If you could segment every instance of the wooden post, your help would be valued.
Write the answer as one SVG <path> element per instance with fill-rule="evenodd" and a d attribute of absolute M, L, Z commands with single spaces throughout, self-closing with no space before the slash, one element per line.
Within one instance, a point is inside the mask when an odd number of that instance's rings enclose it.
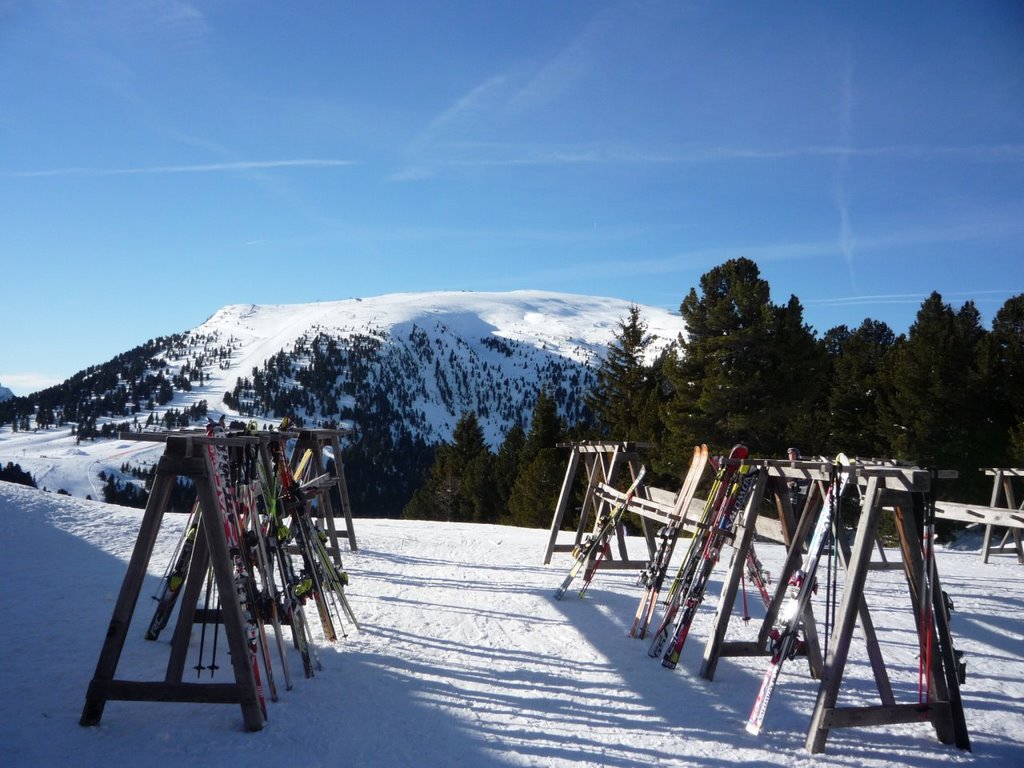
<path fill-rule="evenodd" d="M 805 543 L 820 511 L 820 506 L 826 495 L 823 489 L 824 477 L 819 468 L 808 488 L 807 498 L 795 527 L 790 531 L 786 560 L 781 571 L 776 577 L 775 591 L 758 634 L 757 648 L 766 649 L 769 635 L 775 623 L 778 613 L 788 594 L 790 577 L 801 567 L 804 555 Z M 819 679 L 822 673 L 822 658 L 813 613 L 809 603 L 801 619 L 804 630 L 805 650 L 812 678 Z M 781 494 L 785 476 L 773 479 L 776 495 Z"/>
<path fill-rule="evenodd" d="M 572 487 L 580 460 L 581 453 L 573 447 L 570 451 L 569 460 L 552 521 L 547 545 L 543 562 L 546 565 L 550 563 L 552 555 L 556 549 L 557 538 L 563 522 L 572 494 Z"/>
<path fill-rule="evenodd" d="M 991 554 L 1001 554 L 1016 553 L 1019 563 L 1024 563 L 1024 550 L 1022 546 L 1020 529 L 1015 527 L 1007 528 L 999 545 L 993 549 L 992 544 L 992 537 L 995 526 L 990 522 L 985 524 L 982 555 L 984 563 L 988 563 Z M 986 470 L 986 474 L 993 475 L 993 488 L 989 506 L 994 509 L 1001 506 L 999 502 L 1001 494 L 1005 500 L 1005 508 L 1011 510 L 1017 509 L 1013 491 L 1012 482 L 1012 477 L 1024 477 L 1024 470 L 1018 469 L 993 468 Z M 1013 543 L 1012 549 L 1007 543 L 1012 537 Z"/>

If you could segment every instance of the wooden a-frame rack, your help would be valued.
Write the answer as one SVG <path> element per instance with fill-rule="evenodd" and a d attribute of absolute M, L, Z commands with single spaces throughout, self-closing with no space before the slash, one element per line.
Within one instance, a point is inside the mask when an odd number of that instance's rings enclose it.
<path fill-rule="evenodd" d="M 293 465 L 298 462 L 302 454 L 307 450 L 312 451 L 313 467 L 324 467 L 328 477 L 326 483 L 319 488 L 319 500 L 315 517 L 323 522 L 322 528 L 328 537 L 327 551 L 334 560 L 336 566 L 341 568 L 341 553 L 338 541 L 339 534 L 346 536 L 350 551 L 354 552 L 358 549 L 354 529 L 351 505 L 345 477 L 340 438 L 345 433 L 335 429 L 298 430 L 292 456 Z M 333 461 L 328 462 L 323 450 L 330 447 Z M 338 520 L 345 520 L 345 529 L 340 531 L 335 527 Z"/>
<path fill-rule="evenodd" d="M 1024 468 L 991 468 L 982 470 L 988 475 L 993 477 L 993 488 L 989 506 L 952 502 L 938 502 L 936 512 L 939 518 L 985 526 L 981 555 L 984 563 L 988 563 L 990 555 L 1016 555 L 1018 563 L 1024 563 L 1024 550 L 1021 539 L 1021 531 L 1024 527 L 1024 502 L 1017 505 L 1012 480 L 1024 478 Z M 999 528 L 1004 529 L 1004 534 L 999 544 L 993 546 L 993 533 Z"/>
<path fill-rule="evenodd" d="M 165 442 L 164 453 L 159 461 L 140 529 L 92 680 L 89 685 L 80 724 L 87 726 L 99 724 L 107 701 L 114 700 L 240 704 L 246 731 L 262 729 L 264 719 L 249 658 L 243 619 L 233 580 L 233 567 L 219 510 L 207 446 L 258 446 L 263 466 L 272 467 L 269 442 L 294 439 L 293 463 L 309 449 L 314 467 L 328 467 L 323 480 L 307 491 L 307 504 L 315 500 L 316 517 L 324 523 L 327 547 L 338 568 L 342 568 L 338 535 L 346 535 L 351 551 L 356 551 L 357 545 L 341 455 L 340 430 L 267 431 L 207 438 L 205 430 L 152 433 L 122 433 L 121 439 Z M 178 616 L 171 642 L 170 656 L 163 680 L 141 681 L 116 679 L 117 668 L 164 516 L 175 484 L 180 477 L 192 480 L 197 490 L 200 519 L 191 564 L 179 598 Z M 193 623 L 199 619 L 197 605 L 205 576 L 212 567 L 222 605 L 217 619 L 224 624 L 235 678 L 234 683 L 185 683 L 182 679 Z M 324 448 L 331 447 L 334 463 L 325 462 Z M 340 532 L 334 522 L 343 518 L 347 527 Z"/>
<path fill-rule="evenodd" d="M 158 463 L 152 488 L 137 538 L 113 612 L 94 675 L 88 687 L 80 724 L 84 726 L 99 725 L 107 702 L 112 700 L 133 701 L 238 704 L 241 708 L 245 731 L 261 730 L 265 722 L 249 657 L 244 622 L 234 585 L 232 561 L 216 498 L 214 483 L 215 470 L 211 465 L 206 447 L 212 444 L 229 445 L 238 439 L 188 436 L 166 436 L 165 451 Z M 172 489 L 179 477 L 189 478 L 196 485 L 200 510 L 200 524 L 193 553 L 193 563 L 182 589 L 178 616 L 172 637 L 170 655 L 163 680 L 142 681 L 117 679 L 116 672 L 164 515 L 167 511 Z M 199 596 L 208 568 L 211 568 L 221 599 L 221 619 L 229 649 L 234 679 L 232 683 L 187 683 L 183 681 L 183 672 Z"/>
<path fill-rule="evenodd" d="M 629 470 L 631 479 L 636 479 L 640 469 L 638 449 L 647 445 L 631 442 L 585 441 L 571 444 L 560 444 L 558 448 L 571 448 L 569 460 L 551 526 L 543 563 L 550 564 L 553 552 L 570 552 L 581 543 L 589 528 L 595 527 L 610 503 L 608 497 L 600 493 L 602 487 L 613 485 L 624 466 Z M 581 462 L 586 472 L 587 482 L 574 541 L 570 544 L 558 544 L 557 539 L 571 499 L 575 481 Z M 621 526 L 616 529 L 618 558 L 609 550 L 601 566 L 606 569 L 631 569 L 646 567 L 647 561 L 631 560 L 628 556 L 624 532 Z M 641 518 L 643 533 L 651 557 L 656 547 L 654 536 L 645 519 Z M 650 489 L 642 484 L 636 491 L 636 501 L 649 497 Z"/>
<path fill-rule="evenodd" d="M 919 592 L 925 568 L 921 551 L 922 499 L 931 490 L 932 473 L 915 468 L 859 464 L 854 467 L 863 501 L 852 547 L 843 535 L 837 536 L 839 561 L 847 570 L 835 625 L 830 636 L 828 657 L 822 659 L 813 615 L 808 608 L 803 617 L 807 656 L 812 676 L 821 680 L 805 747 L 814 754 L 824 751 L 830 729 L 930 721 L 940 742 L 970 750 L 970 742 L 959 687 L 960 663 L 953 646 L 938 572 L 932 574 L 932 612 L 937 649 L 929 674 L 930 702 L 897 703 L 893 692 L 863 590 L 869 569 L 901 567 L 897 564 L 871 561 L 872 550 L 878 543 L 878 521 L 883 508 L 894 512 L 910 604 L 917 622 L 921 614 Z M 830 469 L 807 462 L 747 461 L 764 468 L 737 524 L 734 542 L 735 551 L 725 579 L 702 662 L 701 675 L 711 680 L 721 656 L 767 656 L 766 639 L 786 595 L 789 578 L 800 565 L 804 541 L 822 500 Z M 726 642 L 725 638 L 750 544 L 758 527 L 757 517 L 769 488 L 780 511 L 781 528 L 788 545 L 786 563 L 777 578 L 775 594 L 764 619 L 756 642 Z M 881 704 L 876 706 L 840 707 L 838 701 L 853 634 L 859 619 Z M 793 477 L 811 481 L 807 502 L 795 527 L 784 486 Z"/>

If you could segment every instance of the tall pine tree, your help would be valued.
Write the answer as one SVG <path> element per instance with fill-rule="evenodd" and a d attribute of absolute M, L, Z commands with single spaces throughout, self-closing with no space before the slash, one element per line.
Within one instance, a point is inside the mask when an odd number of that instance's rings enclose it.
<path fill-rule="evenodd" d="M 896 458 L 911 461 L 923 467 L 959 470 L 960 478 L 952 492 L 959 498 L 969 499 L 984 491 L 985 481 L 977 470 L 986 463 L 980 452 L 986 423 L 984 413 L 987 409 L 986 378 L 979 368 L 981 345 L 985 337 L 974 303 L 968 302 L 956 312 L 934 291 L 923 303 L 906 337 L 901 336 L 886 359 L 884 385 L 879 400 L 880 425 Z"/>
<path fill-rule="evenodd" d="M 686 330 L 673 366 L 669 367 L 674 394 L 666 420 L 667 432 L 666 455 L 674 471 L 682 471 L 692 445 L 703 441 L 724 452 L 737 442 L 746 443 L 754 453 L 781 453 L 789 444 L 810 438 L 815 423 L 804 415 L 819 404 L 825 372 L 824 351 L 802 319 L 802 308 L 794 296 L 783 307 L 771 304 L 769 287 L 753 261 L 739 257 L 711 270 L 700 279 L 701 294 L 692 288 L 680 307 Z"/>
<path fill-rule="evenodd" d="M 641 316 L 639 307 L 631 305 L 626 318 L 619 321 L 619 327 L 601 364 L 596 371 L 594 388 L 586 395 L 586 404 L 597 422 L 601 436 L 618 441 L 654 441 L 657 431 L 657 407 L 658 381 L 651 366 L 645 363 L 646 352 L 654 338 L 647 333 L 647 326 Z"/>
<path fill-rule="evenodd" d="M 538 396 L 520 461 L 520 471 L 515 483 L 509 503 L 510 523 L 526 527 L 543 527 L 549 525 L 554 512 L 565 471 L 565 454 L 557 446 L 564 434 L 564 428 L 558 416 L 555 401 L 543 390 Z"/>
<path fill-rule="evenodd" d="M 866 319 L 857 329 L 851 332 L 845 325 L 829 330 L 824 339 L 831 361 L 831 373 L 827 399 L 829 452 L 844 451 L 848 456 L 879 457 L 889 455 L 887 439 L 880 427 L 877 400 L 882 383 L 880 378 L 886 356 L 895 343 L 895 333 L 883 322 Z"/>
<path fill-rule="evenodd" d="M 475 413 L 467 410 L 460 418 L 453 433 L 453 443 L 439 445 L 426 483 L 414 495 L 403 511 L 404 518 L 466 522 L 491 522 L 496 520 L 499 510 L 493 482 L 493 457 L 486 444 L 483 432 Z"/>
<path fill-rule="evenodd" d="M 994 317 L 986 349 L 986 366 L 991 382 L 992 423 L 993 427 L 992 442 L 999 447 L 996 457 L 995 465 L 1011 464 L 1019 467 L 1024 461 L 1024 293 L 1007 300 Z"/>

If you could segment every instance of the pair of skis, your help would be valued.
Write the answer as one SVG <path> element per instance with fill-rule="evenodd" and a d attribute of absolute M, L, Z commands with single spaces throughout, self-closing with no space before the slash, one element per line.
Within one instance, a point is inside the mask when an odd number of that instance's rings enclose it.
<path fill-rule="evenodd" d="M 655 612 L 659 595 L 667 574 L 667 570 L 681 529 L 709 459 L 708 445 L 703 444 L 694 448 L 694 453 L 678 497 L 669 523 L 659 531 L 660 544 L 649 565 L 639 576 L 639 580 L 645 587 L 628 636 L 641 639 L 645 637 Z"/>
<path fill-rule="evenodd" d="M 695 568 L 693 577 L 684 593 L 680 593 L 680 606 L 674 623 L 672 640 L 662 656 L 662 665 L 668 668 L 676 667 L 696 613 L 704 598 L 711 575 L 720 558 L 721 550 L 726 540 L 731 540 L 737 511 L 744 508 L 761 469 L 745 464 L 740 464 L 733 473 L 728 492 L 707 534 Z"/>
<path fill-rule="evenodd" d="M 585 538 L 574 550 L 574 562 L 567 575 L 557 589 L 554 595 L 556 599 L 561 600 L 575 578 L 587 567 L 584 584 L 580 592 L 581 597 L 585 593 L 609 547 L 609 540 L 620 523 L 625 512 L 641 484 L 646 472 L 646 466 L 641 467 L 621 502 L 597 520 L 594 531 Z"/>
<path fill-rule="evenodd" d="M 237 505 L 231 475 L 231 464 L 227 446 L 208 443 L 206 448 L 210 465 L 213 471 L 215 498 L 220 519 L 223 525 L 234 569 L 234 586 L 244 622 L 247 648 L 258 700 L 264 719 L 268 716 L 258 657 L 263 654 L 271 686 L 272 697 L 276 699 L 268 658 L 265 630 L 259 614 L 259 605 L 255 598 L 254 581 L 250 564 L 242 554 L 242 542 L 237 515 Z M 208 437 L 221 437 L 225 435 L 224 425 L 210 422 L 207 431 Z"/>
<path fill-rule="evenodd" d="M 716 470 L 714 480 L 692 538 L 667 595 L 664 615 L 653 635 L 647 654 L 654 658 L 661 656 L 666 644 L 672 635 L 676 617 L 683 597 L 687 594 L 695 576 L 701 555 L 705 547 L 714 521 L 721 507 L 728 497 L 732 480 L 740 461 L 748 456 L 746 447 L 738 444 L 732 450 L 728 459 L 721 457 L 710 461 Z"/>
<path fill-rule="evenodd" d="M 289 532 L 297 545 L 303 564 L 303 571 L 300 577 L 299 597 L 311 596 L 317 608 L 326 638 L 331 642 L 337 641 L 339 625 L 343 637 L 347 636 L 341 623 L 336 626 L 332 612 L 332 599 L 337 602 L 348 621 L 359 631 L 359 624 L 343 590 L 348 582 L 348 574 L 333 563 L 324 543 L 324 538 L 308 511 L 305 490 L 317 485 L 319 477 L 304 483 L 303 478 L 312 456 L 312 450 L 307 450 L 300 459 L 294 471 L 288 469 L 279 446 L 272 446 L 272 461 L 275 465 L 282 492 L 281 496 L 286 511 L 290 513 L 291 526 Z"/>

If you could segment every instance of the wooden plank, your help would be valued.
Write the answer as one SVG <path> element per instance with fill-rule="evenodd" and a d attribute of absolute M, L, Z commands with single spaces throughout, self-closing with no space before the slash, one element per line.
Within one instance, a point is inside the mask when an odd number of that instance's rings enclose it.
<path fill-rule="evenodd" d="M 158 469 L 136 541 L 114 608 L 80 720 L 82 726 L 99 725 L 107 698 L 94 685 L 114 678 L 141 589 L 175 479 L 173 475 L 166 473 L 161 474 Z M 183 451 L 190 447 L 182 443 L 177 443 L 164 450 Z M 161 459 L 157 467 L 166 463 Z"/>
<path fill-rule="evenodd" d="M 678 518 L 673 514 L 674 505 L 668 506 L 656 500 L 634 496 L 627 507 L 627 512 L 635 514 L 663 525 L 673 522 Z M 614 506 L 625 501 L 625 493 L 602 482 L 594 489 L 594 495 L 604 503 Z M 695 498 L 687 511 L 680 529 L 683 532 L 692 533 L 697 530 L 696 520 L 699 518 L 705 504 L 704 500 Z"/>
<path fill-rule="evenodd" d="M 234 683 L 179 683 L 114 680 L 93 680 L 89 687 L 89 697 L 101 697 L 106 700 L 161 702 L 206 703 L 235 704 L 258 706 L 254 689 L 247 690 L 244 686 Z"/>
<path fill-rule="evenodd" d="M 1009 528 L 1024 529 L 1024 512 L 1012 509 L 954 502 L 938 501 L 936 505 L 936 517 L 941 519 Z"/>
<path fill-rule="evenodd" d="M 930 705 L 910 704 L 896 704 L 876 706 L 832 708 L 825 710 L 823 717 L 825 726 L 830 728 L 867 727 L 896 724 L 906 724 L 931 721 L 935 715 L 935 708 L 948 707 L 948 703 L 933 701 Z"/>
<path fill-rule="evenodd" d="M 164 680 L 169 683 L 178 683 L 182 681 L 191 636 L 196 617 L 196 608 L 198 599 L 209 570 L 210 552 L 203 526 L 199 525 L 196 531 L 191 560 L 179 598 L 178 616 L 171 642 L 171 652 Z"/>
<path fill-rule="evenodd" d="M 718 653 L 719 657 L 760 657 L 769 655 L 765 648 L 754 641 L 725 641 L 721 643 Z"/>
<path fill-rule="evenodd" d="M 354 552 L 358 551 L 354 528 L 353 516 L 350 497 L 348 492 L 340 441 L 341 432 L 336 432 L 330 437 L 334 462 L 334 475 L 338 490 L 343 515 L 346 522 L 346 533 L 349 543 L 350 551 Z"/>
<path fill-rule="evenodd" d="M 625 442 L 603 441 L 581 441 L 574 443 L 560 443 L 555 446 L 559 448 L 570 448 L 579 453 L 611 454 L 617 451 L 623 451 L 629 453 L 634 453 L 641 448 L 650 448 L 654 444 L 645 442 L 635 442 L 629 441 Z"/>
<path fill-rule="evenodd" d="M 556 545 L 556 540 L 561 529 L 571 496 L 571 489 L 578 467 L 580 456 L 579 452 L 574 449 L 570 454 L 566 471 L 549 532 L 549 539 L 544 558 L 543 564 L 550 564 L 553 552 L 562 550 Z"/>
<path fill-rule="evenodd" d="M 264 717 L 255 694 L 256 682 L 248 648 L 245 625 L 238 599 L 228 599 L 236 595 L 233 568 L 228 547 L 224 522 L 215 496 L 214 477 L 216 471 L 208 452 L 204 452 L 207 463 L 206 481 L 196 483 L 201 512 L 201 523 L 210 552 L 211 564 L 221 599 L 221 607 L 224 629 L 230 652 L 230 659 L 236 683 L 253 693 L 251 701 L 242 702 L 243 719 L 247 731 L 260 730 L 264 724 Z"/>
<path fill-rule="evenodd" d="M 992 476 L 999 473 L 1003 476 L 1016 477 L 1024 477 L 1024 468 L 989 468 L 984 470 L 986 475 Z"/>
<path fill-rule="evenodd" d="M 772 541 L 778 543 L 785 543 L 786 539 L 783 524 L 780 520 L 758 516 L 756 522 L 756 532 L 758 536 Z"/>

